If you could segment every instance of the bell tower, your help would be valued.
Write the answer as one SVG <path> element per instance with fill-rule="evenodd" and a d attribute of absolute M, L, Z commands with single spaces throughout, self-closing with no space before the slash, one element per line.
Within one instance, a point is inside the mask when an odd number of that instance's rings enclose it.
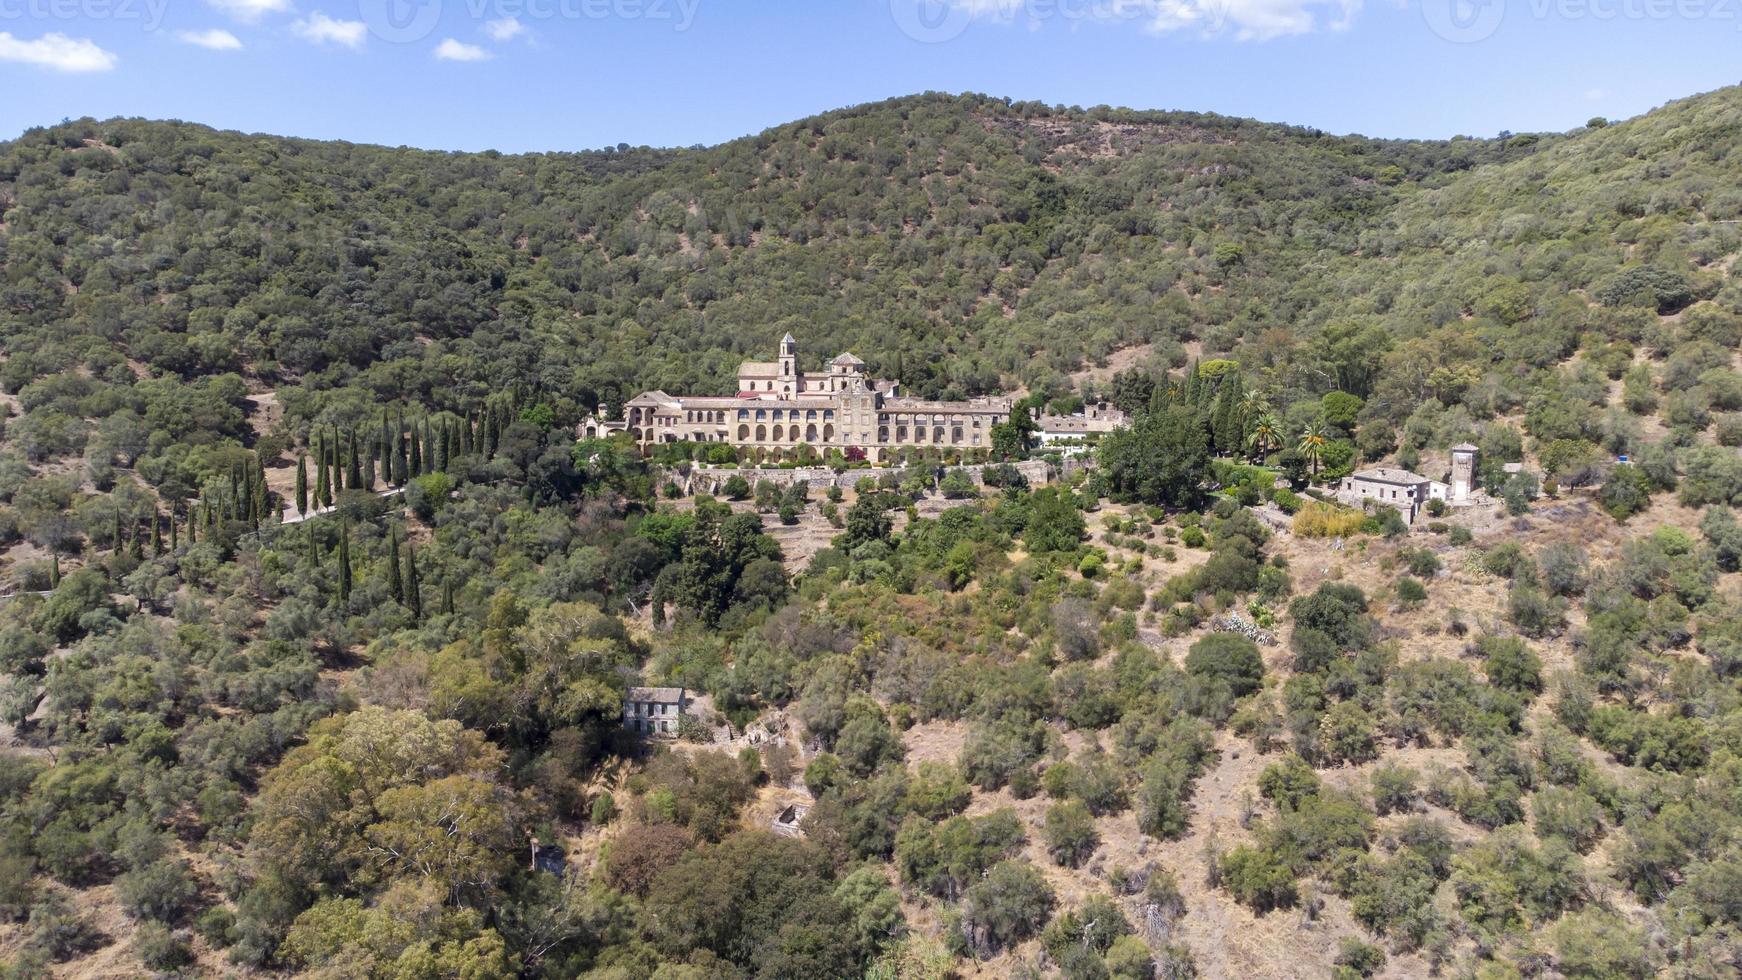
<path fill-rule="evenodd" d="M 1463 500 L 1476 488 L 1479 448 L 1467 442 L 1452 447 L 1451 494 L 1452 500 Z"/>
<path fill-rule="evenodd" d="M 787 333 L 779 343 L 778 364 L 781 379 L 793 379 L 797 377 L 797 358 L 798 354 L 796 341 L 791 334 Z"/>

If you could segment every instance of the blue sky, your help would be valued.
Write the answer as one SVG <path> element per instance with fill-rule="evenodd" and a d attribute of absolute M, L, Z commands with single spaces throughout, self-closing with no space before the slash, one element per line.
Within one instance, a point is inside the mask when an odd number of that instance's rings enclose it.
<path fill-rule="evenodd" d="M 443 149 L 570 150 L 613 144 L 711 144 L 830 108 L 926 90 L 973 91 L 1053 103 L 1203 110 L 1379 136 L 1434 137 L 1576 127 L 1593 115 L 1624 118 L 1675 98 L 1742 81 L 1742 0 L 1106 0 L 176 0 L 0 0 L 0 139 L 72 116 L 178 118 L 240 130 Z"/>

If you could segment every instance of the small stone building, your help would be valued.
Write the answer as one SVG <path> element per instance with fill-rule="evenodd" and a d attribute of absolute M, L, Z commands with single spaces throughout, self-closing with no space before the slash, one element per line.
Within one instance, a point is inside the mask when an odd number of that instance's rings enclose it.
<path fill-rule="evenodd" d="M 624 706 L 624 727 L 639 734 L 664 737 L 676 737 L 690 700 L 685 689 L 680 687 L 632 687 L 626 692 Z"/>
<path fill-rule="evenodd" d="M 1369 500 L 1389 506 L 1402 512 L 1407 520 L 1413 521 L 1419 508 L 1426 505 L 1430 499 L 1446 499 L 1448 488 L 1446 484 L 1407 470 L 1381 467 L 1357 472 L 1344 479 L 1338 488 L 1338 495 L 1347 503 L 1358 504 Z"/>

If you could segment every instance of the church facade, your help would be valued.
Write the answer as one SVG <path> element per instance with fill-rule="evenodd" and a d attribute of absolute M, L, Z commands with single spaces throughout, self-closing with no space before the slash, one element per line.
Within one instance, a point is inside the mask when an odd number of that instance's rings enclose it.
<path fill-rule="evenodd" d="M 587 420 L 580 429 L 585 438 L 626 431 L 640 447 L 677 442 L 720 442 L 779 455 L 806 446 L 817 452 L 861 450 L 873 461 L 896 449 L 988 450 L 992 444 L 992 427 L 1008 419 L 1014 403 L 1010 398 L 990 397 L 958 401 L 938 401 L 901 396 L 898 381 L 867 377 L 864 362 L 850 353 L 841 353 L 818 375 L 799 370 L 797 341 L 789 334 L 781 339 L 775 360 L 746 362 L 739 367 L 736 393 L 720 396 L 672 395 L 662 391 L 648 391 L 626 402 L 621 421 Z"/>

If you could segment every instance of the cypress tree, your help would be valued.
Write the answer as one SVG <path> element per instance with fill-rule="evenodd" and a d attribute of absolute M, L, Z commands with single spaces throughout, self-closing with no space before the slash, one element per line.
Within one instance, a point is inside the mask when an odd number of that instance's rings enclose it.
<path fill-rule="evenodd" d="M 407 451 L 408 469 L 408 477 L 414 479 L 422 474 L 422 454 L 419 440 L 417 423 L 413 422 L 408 431 L 408 447 Z"/>
<path fill-rule="evenodd" d="M 328 480 L 327 458 L 328 450 L 324 441 L 316 446 L 317 459 L 316 464 L 316 474 L 315 499 L 320 507 L 328 506 L 331 501 L 331 495 Z"/>
<path fill-rule="evenodd" d="M 305 453 L 298 453 L 295 483 L 295 497 L 296 507 L 299 514 L 306 514 L 308 510 L 308 496 L 309 488 L 308 483 L 307 460 Z"/>
<path fill-rule="evenodd" d="M 352 573 L 348 537 L 348 525 L 341 523 L 341 531 L 338 548 L 339 572 L 339 592 L 341 601 L 348 601 L 352 588 Z"/>
<path fill-rule="evenodd" d="M 425 474 L 436 472 L 434 448 L 432 444 L 432 428 L 426 419 L 421 425 L 421 446 L 422 450 L 421 471 Z"/>
<path fill-rule="evenodd" d="M 61 578 L 61 573 L 58 553 L 51 555 L 51 564 L 49 576 L 50 591 L 57 590 L 60 584 Z"/>
<path fill-rule="evenodd" d="M 398 418 L 394 434 L 394 444 L 393 461 L 394 469 L 393 486 L 402 487 L 410 477 L 408 459 L 408 449 L 403 418 Z"/>
<path fill-rule="evenodd" d="M 197 510 L 195 505 L 190 504 L 187 517 L 187 528 L 190 546 L 196 544 L 198 539 L 197 516 Z"/>
<path fill-rule="evenodd" d="M 451 579 L 443 579 L 440 612 L 445 615 L 452 615 L 455 610 L 453 585 Z"/>
<path fill-rule="evenodd" d="M 393 444 L 389 420 L 385 410 L 382 415 L 381 430 L 379 434 L 376 455 L 380 462 L 380 469 L 381 481 L 392 486 L 391 459 Z"/>
<path fill-rule="evenodd" d="M 249 506 L 251 524 L 257 530 L 261 524 L 268 520 L 270 508 L 270 502 L 263 468 L 251 476 Z"/>
<path fill-rule="evenodd" d="M 347 474 L 347 481 L 350 489 L 365 489 L 364 484 L 358 443 L 355 432 L 353 429 L 348 436 L 348 445 L 350 456 Z"/>
<path fill-rule="evenodd" d="M 415 558 L 415 550 L 408 540 L 406 547 L 406 580 L 405 584 L 408 604 L 413 616 L 414 620 L 422 620 L 421 592 L 419 578 Z"/>
<path fill-rule="evenodd" d="M 390 545 L 388 551 L 388 585 L 390 594 L 393 599 L 403 605 L 405 601 L 405 594 L 399 562 L 399 544 L 397 532 L 390 532 Z"/>
<path fill-rule="evenodd" d="M 133 523 L 129 546 L 129 556 L 136 560 L 143 560 L 143 545 L 144 533 L 140 521 L 136 518 Z"/>
<path fill-rule="evenodd" d="M 154 509 L 151 518 L 151 526 L 152 548 L 154 556 L 160 556 L 164 554 L 164 542 L 160 520 L 160 516 Z"/>
<path fill-rule="evenodd" d="M 178 550 L 178 524 L 176 510 L 172 503 L 171 513 L 168 515 L 169 539 L 169 547 L 171 552 Z"/>
<path fill-rule="evenodd" d="M 122 515 L 118 506 L 114 513 L 113 526 L 113 542 L 114 550 L 118 553 L 124 546 L 124 542 L 122 528 Z"/>

